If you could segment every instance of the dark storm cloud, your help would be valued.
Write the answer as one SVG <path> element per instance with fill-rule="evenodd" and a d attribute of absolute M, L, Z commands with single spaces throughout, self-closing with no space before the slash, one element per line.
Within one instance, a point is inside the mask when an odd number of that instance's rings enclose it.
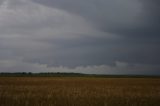
<path fill-rule="evenodd" d="M 159 0 L 119 0 L 91 0 L 44 0 L 46 1 L 40 0 L 32 0 L 34 1 L 54 8 L 58 8 L 83 16 L 95 26 L 99 28 L 101 30 L 107 32 L 116 33 L 116 34 L 128 36 L 134 39 L 136 37 L 132 37 L 135 36 L 140 37 L 140 39 L 144 37 L 149 37 L 146 39 L 150 39 L 151 36 L 158 37 L 160 33 L 159 29 L 160 25 L 160 16 L 159 12 L 160 8 L 160 4 Z"/>
<path fill-rule="evenodd" d="M 141 40 L 145 39 L 143 38 L 150 40 L 154 39 L 156 42 L 158 38 L 159 40 L 160 38 L 160 13 L 159 15 L 160 7 L 160 1 L 158 0 L 140 0 L 140 2 L 142 5 L 143 12 L 141 14 L 141 19 L 142 23 L 141 25 L 137 27 L 138 26 L 133 27 L 129 27 L 124 29 L 113 29 L 112 32 L 114 32 L 119 33 L 119 34 L 128 36 L 132 39 L 136 38 L 137 37 Z"/>
<path fill-rule="evenodd" d="M 160 1 L 158 0 L 147 0 L 143 2 L 145 2 L 144 5 L 145 10 L 146 9 L 145 13 L 146 11 L 146 17 L 148 17 L 148 21 L 150 22 L 149 28 L 150 27 L 152 31 L 153 29 L 153 34 L 155 34 L 155 36 L 157 31 L 157 36 L 159 36 L 160 32 L 159 27 L 160 29 L 160 13 L 159 15 L 160 9 Z"/>
<path fill-rule="evenodd" d="M 120 0 L 122 1 L 116 0 L 76 0 L 44 0 L 46 1 L 40 0 L 31 0 L 54 8 L 64 9 L 62 10 L 68 11 L 75 14 L 80 15 L 84 17 L 89 21 L 96 27 L 97 27 L 101 30 L 105 31 L 109 31 L 110 29 L 123 28 L 128 28 L 126 27 L 131 26 L 134 24 L 138 24 L 135 20 L 140 17 L 136 16 L 141 13 L 141 5 L 138 0 Z M 138 25 L 133 25 L 136 26 Z"/>
<path fill-rule="evenodd" d="M 151 0 L 86 0 L 4 0 L 0 2 L 0 71 L 29 71 L 38 72 L 47 71 L 51 72 L 55 71 L 66 72 L 70 71 L 75 72 L 107 74 L 157 74 L 159 69 L 160 59 L 160 53 L 159 25 L 159 1 Z"/>
<path fill-rule="evenodd" d="M 137 61 L 142 61 L 146 63 L 160 63 L 158 53 L 160 52 L 159 48 L 160 44 L 160 29 L 159 31 L 160 25 L 160 16 L 159 12 L 160 4 L 158 0 L 119 0 L 121 1 L 115 0 L 62 0 L 44 0 L 46 1 L 38 0 L 32 0 L 38 3 L 55 8 L 63 9 L 64 10 L 82 16 L 90 22 L 100 30 L 105 32 L 109 32 L 123 37 L 123 40 L 119 40 L 118 42 L 122 42 L 121 43 L 123 50 L 128 51 L 128 52 L 123 53 L 128 55 L 129 56 L 128 60 L 133 60 L 136 58 Z M 123 56 L 117 56 L 120 58 L 126 58 Z M 146 56 L 147 58 L 144 57 L 143 54 L 147 54 Z M 111 44 L 114 48 L 114 44 L 115 43 Z M 106 45 L 108 44 L 103 44 Z M 132 49 L 134 50 L 129 50 Z"/>
<path fill-rule="evenodd" d="M 153 23 L 157 25 L 160 25 L 156 22 L 160 22 L 159 17 L 160 19 L 159 9 L 160 11 L 160 1 L 158 0 L 143 0 L 142 2 L 144 3 L 144 7 L 146 11 L 146 15 L 148 15 L 148 17 L 151 21 Z"/>
<path fill-rule="evenodd" d="M 27 44 L 28 40 L 26 41 L 22 39 L 23 43 L 22 42 L 17 43 L 21 39 L 14 41 L 18 44 L 11 44 L 13 54 L 13 53 L 18 54 L 18 55 L 23 57 L 23 61 L 27 62 L 34 63 L 46 64 L 51 67 L 53 66 L 57 66 L 61 65 L 71 67 L 81 66 L 94 65 L 100 65 L 105 64 L 112 65 L 117 61 L 125 61 L 132 64 L 138 64 L 136 63 L 143 64 L 159 64 L 160 57 L 157 57 L 160 53 L 158 50 L 160 48 L 155 44 L 147 44 L 143 45 L 141 44 L 137 44 L 123 43 L 123 40 L 119 39 L 115 40 L 109 39 L 95 39 L 91 38 L 91 39 L 82 38 L 80 39 L 65 40 L 59 39 L 52 39 L 45 41 L 41 40 L 34 44 L 31 41 L 30 44 Z M 12 41 L 8 40 L 9 42 L 13 42 L 13 38 Z M 46 43 L 50 43 L 47 46 Z"/>

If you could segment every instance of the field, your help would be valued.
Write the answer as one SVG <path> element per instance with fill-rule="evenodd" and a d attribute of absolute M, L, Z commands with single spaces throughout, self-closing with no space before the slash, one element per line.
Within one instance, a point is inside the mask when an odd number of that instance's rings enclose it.
<path fill-rule="evenodd" d="M 97 78 L 77 77 L 0 77 L 0 106 L 160 106 L 160 79 L 158 78 Z"/>

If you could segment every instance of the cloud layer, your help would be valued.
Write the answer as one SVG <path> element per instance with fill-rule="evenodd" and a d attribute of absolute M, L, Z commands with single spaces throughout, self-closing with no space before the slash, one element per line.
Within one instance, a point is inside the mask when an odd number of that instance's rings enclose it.
<path fill-rule="evenodd" d="M 155 0 L 140 1 L 136 0 L 96 0 L 25 0 L 1 0 L 0 3 L 0 72 L 17 72 L 21 71 L 34 72 L 78 72 L 87 73 L 110 74 L 160 74 L 159 70 L 160 60 L 160 43 L 159 36 L 160 32 L 159 30 L 160 16 L 158 13 L 160 3 Z"/>

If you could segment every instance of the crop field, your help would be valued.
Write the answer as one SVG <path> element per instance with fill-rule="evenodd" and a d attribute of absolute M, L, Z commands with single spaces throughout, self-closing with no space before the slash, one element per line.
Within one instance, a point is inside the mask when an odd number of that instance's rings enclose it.
<path fill-rule="evenodd" d="M 0 106 L 160 106 L 160 79 L 158 78 L 98 78 L 78 77 L 0 77 Z"/>

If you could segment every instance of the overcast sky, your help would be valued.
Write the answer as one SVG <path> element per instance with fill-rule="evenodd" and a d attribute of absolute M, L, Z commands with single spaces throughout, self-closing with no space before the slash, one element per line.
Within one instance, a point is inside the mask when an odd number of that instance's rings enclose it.
<path fill-rule="evenodd" d="M 160 0 L 0 0 L 0 72 L 75 72 L 97 74 L 151 74 L 160 75 Z"/>

